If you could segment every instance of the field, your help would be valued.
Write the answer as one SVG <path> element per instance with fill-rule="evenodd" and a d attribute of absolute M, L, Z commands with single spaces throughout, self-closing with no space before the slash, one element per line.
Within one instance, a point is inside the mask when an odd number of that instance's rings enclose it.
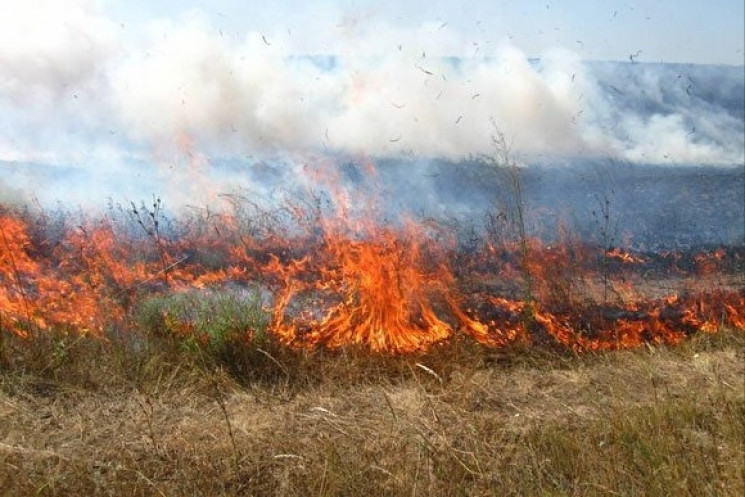
<path fill-rule="evenodd" d="M 461 341 L 417 357 L 389 358 L 349 351 L 332 354 L 276 353 L 257 357 L 257 377 L 246 382 L 161 344 L 134 357 L 117 354 L 116 345 L 74 340 L 63 351 L 69 356 L 61 363 L 52 363 L 55 348 L 28 368 L 2 372 L 0 400 L 0 484 L 5 495 L 656 495 L 742 495 L 745 485 L 743 354 L 745 339 L 741 331 L 723 330 L 719 334 L 698 336 L 675 348 L 649 347 L 632 351 L 578 355 L 537 349 L 491 350 Z"/>
<path fill-rule="evenodd" d="M 4 495 L 741 495 L 745 490 L 745 324 L 744 247 L 738 241 L 737 181 L 723 181 L 727 194 L 716 196 L 706 187 L 693 194 L 720 202 L 689 213 L 683 194 L 658 200 L 661 213 L 683 211 L 684 222 L 663 235 L 657 227 L 671 224 L 646 217 L 633 241 L 623 243 L 618 235 L 640 215 L 616 215 L 616 201 L 645 211 L 628 191 L 589 196 L 592 208 L 584 225 L 573 229 L 559 222 L 533 230 L 532 219 L 559 219 L 528 174 L 506 166 L 500 176 L 509 187 L 480 227 L 426 217 L 391 222 L 373 201 L 350 203 L 343 177 L 328 180 L 328 195 L 295 199 L 272 211 L 240 196 L 229 196 L 229 211 L 198 210 L 180 217 L 166 211 L 161 200 L 114 207 L 100 217 L 3 205 L 0 209 L 0 483 Z M 711 227 L 710 236 L 685 220 Z M 635 191 L 647 183 L 642 179 L 629 183 Z M 717 217 L 717 207 L 732 215 Z"/>

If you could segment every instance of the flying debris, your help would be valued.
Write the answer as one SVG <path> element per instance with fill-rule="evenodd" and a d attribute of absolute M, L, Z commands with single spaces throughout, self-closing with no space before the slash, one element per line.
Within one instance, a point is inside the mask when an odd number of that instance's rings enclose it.
<path fill-rule="evenodd" d="M 270 41 L 269 43 L 266 37 L 264 36 L 266 35 L 262 35 L 262 39 L 264 43 L 268 46 L 272 46 L 271 45 Z"/>
<path fill-rule="evenodd" d="M 472 95 L 472 100 L 474 100 L 481 96 L 481 94 L 480 93 L 476 93 Z"/>
<path fill-rule="evenodd" d="M 461 114 L 456 120 L 455 123 L 456 125 L 460 123 L 463 117 Z"/>
<path fill-rule="evenodd" d="M 395 138 L 389 139 L 390 142 L 394 143 L 400 141 L 402 137 L 401 135 L 400 135 Z"/>
<path fill-rule="evenodd" d="M 639 50 L 634 54 L 630 54 L 629 56 L 629 60 L 633 63 L 635 63 L 635 59 L 639 57 L 641 55 L 642 51 L 643 50 Z"/>
<path fill-rule="evenodd" d="M 687 76 L 687 79 L 689 83 L 687 87 L 686 88 L 686 92 L 689 97 L 692 93 L 692 88 L 697 85 L 696 84 L 694 80 L 689 76 Z"/>
<path fill-rule="evenodd" d="M 415 67 L 424 73 L 431 76 L 435 74 L 434 73 L 418 65 L 415 65 Z"/>

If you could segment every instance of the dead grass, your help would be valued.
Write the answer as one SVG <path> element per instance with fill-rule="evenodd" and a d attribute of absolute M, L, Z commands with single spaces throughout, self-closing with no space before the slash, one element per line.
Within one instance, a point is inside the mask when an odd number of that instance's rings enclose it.
<path fill-rule="evenodd" d="M 717 335 L 700 335 L 676 348 L 652 348 L 608 354 L 576 356 L 542 349 L 493 351 L 468 343 L 455 343 L 419 357 L 387 358 L 353 352 L 305 354 L 266 349 L 267 362 L 258 366 L 262 372 L 246 380 L 162 346 L 136 358 L 117 358 L 112 348 L 81 342 L 67 350 L 67 361 L 48 372 L 19 363 L 4 369 L 0 378 L 0 487 L 5 495 L 523 495 L 742 495 L 745 491 L 745 410 L 744 367 L 745 333 L 726 329 Z"/>

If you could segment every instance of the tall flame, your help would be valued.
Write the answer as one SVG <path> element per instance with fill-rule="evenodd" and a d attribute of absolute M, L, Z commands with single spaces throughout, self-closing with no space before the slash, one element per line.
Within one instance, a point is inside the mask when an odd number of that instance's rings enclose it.
<path fill-rule="evenodd" d="M 284 344 L 295 347 L 360 347 L 376 353 L 408 353 L 422 351 L 461 334 L 490 347 L 547 340 L 575 350 L 600 350 L 637 347 L 645 343 L 676 344 L 695 332 L 714 333 L 723 325 L 745 329 L 745 291 L 730 284 L 714 290 L 647 296 L 634 285 L 644 282 L 637 276 L 656 264 L 703 279 L 722 272 L 732 257 L 724 250 L 692 255 L 673 253 L 643 256 L 619 249 L 603 250 L 567 240 L 549 247 L 534 239 L 524 242 L 486 240 L 483 246 L 465 254 L 421 222 L 384 226 L 369 219 L 350 220 L 350 196 L 340 196 L 339 211 L 330 215 L 310 215 L 299 208 L 291 210 L 307 229 L 283 232 L 267 215 L 267 229 L 247 231 L 237 214 L 224 213 L 182 223 L 178 236 L 155 236 L 151 230 L 138 237 L 107 219 L 86 222 L 64 230 L 54 243 L 33 227 L 28 217 L 0 207 L 0 333 L 9 332 L 26 339 L 50 329 L 101 336 L 112 326 L 136 326 L 128 320 L 137 304 L 152 294 L 259 282 L 272 294 L 270 331 Z M 609 262 L 598 268 L 599 257 Z"/>

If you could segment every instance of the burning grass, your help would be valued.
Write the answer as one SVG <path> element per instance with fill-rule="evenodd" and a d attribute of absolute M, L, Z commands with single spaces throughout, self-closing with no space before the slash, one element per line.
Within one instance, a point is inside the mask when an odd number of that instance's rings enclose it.
<path fill-rule="evenodd" d="M 382 227 L 371 220 L 351 221 L 348 216 L 313 214 L 295 209 L 295 228 L 272 227 L 270 231 L 245 230 L 246 222 L 231 214 L 216 215 L 200 223 L 171 221 L 169 230 L 157 199 L 150 208 L 132 206 L 128 224 L 112 216 L 61 228 L 54 238 L 45 232 L 43 215 L 36 219 L 5 209 L 0 217 L 0 326 L 4 333 L 31 340 L 51 331 L 103 338 L 113 330 L 164 333 L 210 347 L 223 348 L 225 341 L 249 343 L 267 335 L 292 348 L 324 348 L 361 347 L 376 353 L 397 354 L 419 352 L 463 334 L 488 347 L 546 341 L 578 351 L 638 347 L 646 343 L 676 343 L 697 332 L 714 333 L 720 326 L 745 327 L 745 295 L 737 283 L 722 284 L 728 269 L 743 265 L 743 250 L 720 250 L 692 255 L 692 268 L 682 269 L 675 264 L 684 256 L 674 256 L 669 271 L 710 282 L 707 289 L 678 288 L 652 300 L 636 289 L 648 285 L 648 269 L 654 256 L 566 241 L 552 248 L 535 239 L 516 242 L 484 239 L 480 247 L 461 248 L 455 235 L 432 223 Z M 184 305 L 196 311 L 206 305 L 206 314 L 187 317 Z M 234 313 L 220 308 L 228 302 Z"/>
<path fill-rule="evenodd" d="M 385 224 L 353 216 L 347 208 L 323 210 L 314 201 L 269 212 L 233 199 L 233 212 L 199 211 L 179 219 L 168 217 L 157 198 L 152 204 L 116 209 L 94 220 L 0 208 L 0 461 L 0 484 L 8 494 L 245 495 L 349 495 L 560 494 L 737 495 L 743 492 L 743 344 L 745 327 L 742 246 L 683 252 L 645 253 L 579 241 L 564 233 L 552 244 L 528 237 L 504 237 L 487 230 L 474 239 L 434 221 Z"/>

